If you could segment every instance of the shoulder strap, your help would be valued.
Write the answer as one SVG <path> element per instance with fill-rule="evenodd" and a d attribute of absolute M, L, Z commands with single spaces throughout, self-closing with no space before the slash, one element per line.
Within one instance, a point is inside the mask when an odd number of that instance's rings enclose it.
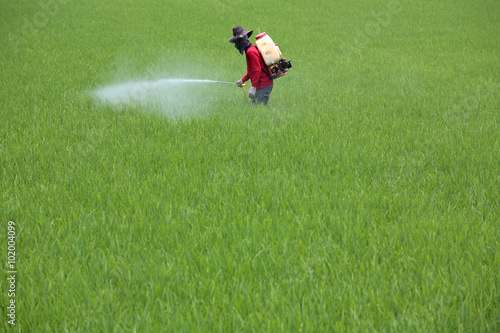
<path fill-rule="evenodd" d="M 263 65 L 261 68 L 268 76 L 272 81 L 273 79 L 269 71 L 269 69 L 265 64 L 265 62 L 262 56 L 262 55 L 258 49 L 256 45 L 253 45 L 254 49 L 255 48 L 259 55 L 262 61 Z"/>

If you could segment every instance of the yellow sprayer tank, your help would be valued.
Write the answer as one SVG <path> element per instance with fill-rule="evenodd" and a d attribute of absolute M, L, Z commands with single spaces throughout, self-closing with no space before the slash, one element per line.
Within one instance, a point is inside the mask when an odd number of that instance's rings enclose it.
<path fill-rule="evenodd" d="M 266 65 L 270 66 L 276 63 L 280 60 L 282 54 L 281 53 L 278 47 L 266 33 L 266 31 L 256 36 L 256 45 L 263 58 Z"/>

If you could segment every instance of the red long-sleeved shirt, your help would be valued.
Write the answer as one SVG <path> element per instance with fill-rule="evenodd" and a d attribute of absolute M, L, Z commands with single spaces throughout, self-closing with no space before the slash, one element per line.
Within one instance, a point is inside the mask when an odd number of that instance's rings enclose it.
<path fill-rule="evenodd" d="M 247 66 L 247 72 L 241 80 L 243 82 L 247 82 L 250 78 L 252 86 L 258 89 L 262 89 L 267 87 L 274 83 L 273 81 L 265 71 L 263 71 L 267 69 L 263 60 L 257 48 L 252 44 L 245 50 Z"/>

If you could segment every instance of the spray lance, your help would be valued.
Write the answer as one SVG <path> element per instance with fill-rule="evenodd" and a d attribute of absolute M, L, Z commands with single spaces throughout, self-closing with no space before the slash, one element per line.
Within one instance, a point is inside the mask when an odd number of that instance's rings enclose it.
<path fill-rule="evenodd" d="M 217 81 L 216 81 L 217 83 L 226 84 L 235 85 L 236 83 L 229 82 Z M 240 85 L 243 86 L 243 87 L 247 85 L 245 84 Z"/>
<path fill-rule="evenodd" d="M 244 95 L 246 101 L 248 102 L 246 95 L 245 89 L 243 88 L 247 85 L 245 84 L 241 84 L 241 87 L 243 91 Z M 218 83 L 225 84 L 236 85 L 236 83 L 229 82 L 219 81 L 215 81 Z"/>
<path fill-rule="evenodd" d="M 219 81 L 204 79 L 164 79 L 158 82 L 162 82 L 169 83 L 167 82 L 178 83 L 219 83 L 223 84 L 236 85 L 236 83 L 230 82 Z M 241 87 L 243 91 L 245 96 L 245 100 L 247 100 L 246 95 L 246 91 L 245 93 L 244 87 L 248 85 L 244 84 L 241 84 Z"/>

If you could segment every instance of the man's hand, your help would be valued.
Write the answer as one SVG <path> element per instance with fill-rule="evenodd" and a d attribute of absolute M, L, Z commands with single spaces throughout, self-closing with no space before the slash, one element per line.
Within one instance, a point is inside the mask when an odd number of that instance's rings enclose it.
<path fill-rule="evenodd" d="M 238 80 L 236 83 L 237 86 L 241 88 L 242 86 L 243 88 L 243 84 L 242 80 Z"/>
<path fill-rule="evenodd" d="M 248 97 L 249 96 L 251 98 L 255 98 L 256 93 L 256 89 L 255 87 L 251 87 L 249 91 Z"/>

